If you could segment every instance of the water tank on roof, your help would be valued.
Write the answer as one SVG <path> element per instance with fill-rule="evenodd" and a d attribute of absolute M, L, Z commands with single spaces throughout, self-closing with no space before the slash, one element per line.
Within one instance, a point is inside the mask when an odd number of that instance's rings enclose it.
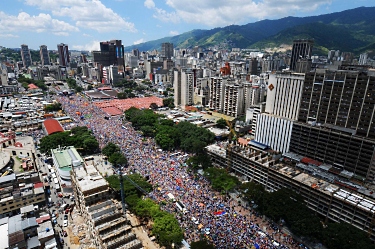
<path fill-rule="evenodd" d="M 79 166 L 81 163 L 81 161 L 79 160 L 74 160 L 72 161 L 73 167 Z"/>
<path fill-rule="evenodd" d="M 46 232 L 50 232 L 48 231 L 50 230 L 47 226 L 46 231 Z"/>

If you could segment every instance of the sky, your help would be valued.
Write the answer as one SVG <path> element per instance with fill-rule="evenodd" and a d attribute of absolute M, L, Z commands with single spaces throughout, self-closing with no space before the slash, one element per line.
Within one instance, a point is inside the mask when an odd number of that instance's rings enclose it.
<path fill-rule="evenodd" d="M 65 43 L 73 50 L 99 50 L 99 41 L 106 41 L 119 38 L 125 46 L 132 45 L 165 37 L 177 35 L 195 29 L 210 29 L 234 24 L 239 25 L 256 22 L 265 19 L 276 19 L 288 16 L 310 16 L 337 12 L 362 6 L 371 7 L 375 6 L 374 0 L 223 0 L 0 0 L 0 46 L 11 48 L 19 48 L 21 44 L 27 44 L 30 49 L 39 49 L 39 45 L 47 45 L 49 50 L 56 50 L 59 43 Z"/>

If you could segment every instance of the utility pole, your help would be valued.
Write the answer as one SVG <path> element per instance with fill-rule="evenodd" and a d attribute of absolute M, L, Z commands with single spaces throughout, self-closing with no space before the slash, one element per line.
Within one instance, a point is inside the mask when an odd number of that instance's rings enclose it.
<path fill-rule="evenodd" d="M 122 168 L 121 164 L 118 170 L 118 174 L 120 179 L 121 197 L 121 200 L 123 212 L 125 217 L 126 217 L 126 213 L 125 200 L 124 187 L 122 173 L 123 166 Z"/>

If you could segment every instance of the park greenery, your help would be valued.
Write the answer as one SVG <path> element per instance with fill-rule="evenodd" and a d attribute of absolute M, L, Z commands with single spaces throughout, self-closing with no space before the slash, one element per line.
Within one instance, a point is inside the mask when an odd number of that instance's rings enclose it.
<path fill-rule="evenodd" d="M 228 173 L 225 169 L 219 168 L 211 167 L 206 169 L 205 169 L 204 173 L 205 177 L 209 180 L 213 189 L 219 191 L 224 194 L 238 186 L 240 182 L 237 177 L 228 174 Z"/>
<path fill-rule="evenodd" d="M 157 144 L 164 150 L 169 150 L 180 149 L 184 151 L 199 154 L 204 153 L 204 147 L 213 142 L 215 137 L 214 134 L 206 129 L 197 126 L 188 122 L 180 122 L 176 124 L 171 120 L 165 119 L 165 115 L 156 114 L 151 109 L 141 110 L 133 107 L 124 112 L 126 119 L 131 122 L 134 129 L 141 131 L 144 136 L 149 137 L 154 137 Z"/>
<path fill-rule="evenodd" d="M 174 102 L 174 98 L 167 98 L 163 99 L 163 105 L 164 107 L 168 107 L 172 109 L 173 108 L 175 108 Z"/>
<path fill-rule="evenodd" d="M 62 109 L 62 107 L 60 103 L 56 102 L 57 103 L 50 104 L 45 107 L 45 111 L 48 112 L 53 112 L 58 111 Z"/>
<path fill-rule="evenodd" d="M 70 146 L 74 146 L 81 154 L 85 155 L 89 155 L 95 153 L 99 150 L 99 143 L 93 135 L 91 131 L 86 127 L 73 127 L 70 131 L 66 131 L 52 134 L 44 137 L 40 140 L 40 152 L 50 155 L 51 151 L 49 150 L 61 147 Z"/>
<path fill-rule="evenodd" d="M 226 128 L 227 126 L 226 120 L 222 118 L 221 118 L 217 120 L 216 123 L 216 127 L 222 129 Z"/>
<path fill-rule="evenodd" d="M 215 249 L 214 245 L 213 245 L 206 240 L 198 240 L 200 241 L 195 241 L 191 243 L 190 248 L 193 249 Z"/>
<path fill-rule="evenodd" d="M 125 200 L 130 210 L 139 217 L 143 224 L 151 224 L 151 232 L 157 239 L 159 243 L 167 248 L 172 248 L 172 244 L 179 245 L 183 238 L 183 232 L 177 220 L 173 215 L 161 210 L 159 205 L 149 198 L 142 198 L 143 193 L 128 181 L 125 178 L 123 182 L 124 188 Z M 128 174 L 127 176 L 140 187 L 147 192 L 152 191 L 152 186 L 140 174 Z M 120 182 L 117 175 L 113 175 L 106 178 L 111 188 L 115 189 L 116 191 L 120 191 Z"/>
<path fill-rule="evenodd" d="M 19 75 L 18 79 L 17 79 L 20 84 L 21 82 L 22 87 L 25 87 L 23 88 L 28 89 L 28 85 L 31 84 L 33 84 L 40 88 L 41 90 L 46 91 L 48 90 L 48 88 L 43 80 L 35 80 L 30 78 L 26 78 L 23 74 Z"/>
<path fill-rule="evenodd" d="M 110 142 L 102 149 L 102 154 L 108 157 L 108 161 L 114 166 L 116 167 L 119 166 L 123 166 L 127 167 L 127 158 L 121 153 L 120 149 L 117 145 Z"/>
<path fill-rule="evenodd" d="M 80 87 L 77 83 L 75 79 L 71 78 L 67 78 L 67 80 L 66 81 L 70 89 L 74 89 L 76 93 L 77 92 L 82 92 L 84 90 L 81 86 Z"/>
<path fill-rule="evenodd" d="M 353 249 L 368 248 L 375 249 L 375 247 L 364 231 L 362 231 L 347 223 L 327 223 L 325 229 L 319 217 L 313 214 L 311 210 L 307 207 L 305 202 L 302 196 L 292 190 L 284 188 L 271 193 L 266 191 L 262 185 L 252 182 L 248 182 L 240 186 L 244 198 L 252 204 L 258 212 L 269 218 L 279 225 L 286 225 L 294 235 L 306 238 L 312 241 L 320 241 L 329 249 L 338 249 L 349 248 Z"/>

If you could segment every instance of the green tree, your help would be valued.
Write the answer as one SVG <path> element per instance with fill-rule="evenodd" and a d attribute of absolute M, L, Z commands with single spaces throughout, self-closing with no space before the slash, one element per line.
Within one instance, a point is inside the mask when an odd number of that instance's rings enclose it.
<path fill-rule="evenodd" d="M 157 110 L 158 109 L 158 105 L 156 103 L 152 103 L 151 102 L 150 107 L 152 110 Z"/>
<path fill-rule="evenodd" d="M 226 121 L 225 119 L 221 118 L 217 120 L 216 123 L 216 127 L 222 129 L 223 129 L 227 126 Z"/>
<path fill-rule="evenodd" d="M 174 105 L 174 98 L 167 98 L 163 99 L 163 105 L 164 107 L 168 107 L 172 109 L 172 108 L 176 107 Z"/>
<path fill-rule="evenodd" d="M 108 161 L 115 166 L 123 165 L 123 166 L 127 165 L 127 161 L 126 157 L 121 153 L 119 152 L 115 152 L 109 157 Z"/>
<path fill-rule="evenodd" d="M 50 112 L 58 111 L 62 109 L 62 108 L 60 103 L 55 103 L 53 104 L 48 105 L 45 107 L 45 111 Z"/>
<path fill-rule="evenodd" d="M 201 168 L 205 169 L 213 166 L 210 158 L 207 154 L 208 153 L 201 153 L 203 154 L 196 155 L 189 157 L 187 161 L 186 162 L 188 166 L 194 169 L 198 169 Z"/>
<path fill-rule="evenodd" d="M 210 182 L 211 182 L 212 188 L 216 190 L 225 192 L 226 193 L 240 184 L 240 183 L 237 177 L 229 175 L 226 171 L 225 169 L 215 168 L 216 167 L 212 167 L 205 170 L 205 175 Z"/>
<path fill-rule="evenodd" d="M 343 222 L 344 223 L 329 223 L 322 233 L 322 240 L 325 246 L 330 249 L 364 249 L 362 248 L 370 249 L 374 249 L 375 247 L 371 240 L 367 236 L 366 232 L 362 231 L 347 223 Z"/>
<path fill-rule="evenodd" d="M 120 152 L 120 148 L 115 144 L 111 142 L 109 142 L 104 148 L 103 146 L 102 153 L 102 154 L 108 157 L 110 157 L 112 154 L 116 152 Z"/>
<path fill-rule="evenodd" d="M 170 248 L 172 243 L 176 245 L 180 244 L 183 238 L 183 232 L 178 222 L 174 216 L 170 214 L 167 213 L 163 216 L 155 219 L 154 222 L 152 229 L 152 234 L 156 236 L 159 242 L 162 246 L 167 246 L 165 247 Z"/>
<path fill-rule="evenodd" d="M 87 89 L 88 91 L 93 89 L 93 86 L 89 84 L 87 87 Z"/>
<path fill-rule="evenodd" d="M 148 181 L 147 183 L 146 179 L 139 174 L 130 174 L 126 177 L 130 179 L 144 190 L 148 192 L 152 191 L 152 186 Z M 125 196 L 132 195 L 136 195 L 139 197 L 143 195 L 144 193 L 139 190 L 129 181 L 124 177 L 123 181 L 124 189 Z M 110 186 L 110 187 L 117 191 L 120 191 L 120 183 L 118 175 L 112 175 L 106 178 Z"/>
<path fill-rule="evenodd" d="M 99 149 L 99 144 L 95 137 L 90 136 L 90 137 L 87 138 L 83 140 L 83 148 L 86 154 L 92 154 L 98 151 Z"/>
<path fill-rule="evenodd" d="M 195 241 L 191 243 L 191 249 L 215 249 L 214 245 L 210 244 L 207 240 L 202 240 L 198 241 Z"/>

